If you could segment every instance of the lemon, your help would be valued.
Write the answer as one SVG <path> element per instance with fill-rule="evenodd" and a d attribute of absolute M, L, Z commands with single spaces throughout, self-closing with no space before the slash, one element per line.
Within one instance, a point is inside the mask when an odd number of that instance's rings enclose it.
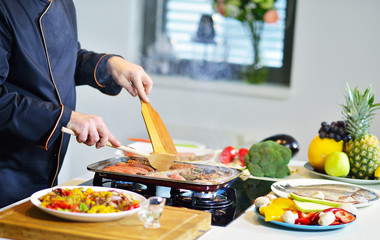
<path fill-rule="evenodd" d="M 343 141 L 338 142 L 333 139 L 324 138 L 322 139 L 318 136 L 316 136 L 311 142 L 308 149 L 308 157 L 309 163 L 315 170 L 320 172 L 324 172 L 324 168 L 325 162 L 327 158 L 331 153 L 336 152 L 342 152 L 343 150 Z"/>

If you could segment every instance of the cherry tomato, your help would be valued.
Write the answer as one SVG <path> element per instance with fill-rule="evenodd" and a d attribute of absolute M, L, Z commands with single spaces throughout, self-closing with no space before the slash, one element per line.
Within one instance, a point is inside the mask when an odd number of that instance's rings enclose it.
<path fill-rule="evenodd" d="M 249 150 L 245 148 L 240 148 L 238 152 L 238 154 L 241 164 L 241 166 L 245 166 L 245 157 Z"/>
<path fill-rule="evenodd" d="M 231 146 L 227 146 L 229 147 L 224 148 L 222 152 L 219 157 L 219 161 L 224 164 L 229 164 L 231 160 L 235 158 L 237 154 L 237 150 L 233 147 Z"/>

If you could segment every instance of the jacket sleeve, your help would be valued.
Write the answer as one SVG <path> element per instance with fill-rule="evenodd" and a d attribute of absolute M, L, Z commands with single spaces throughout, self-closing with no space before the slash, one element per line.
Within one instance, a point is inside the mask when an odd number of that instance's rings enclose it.
<path fill-rule="evenodd" d="M 9 74 L 10 68 L 9 62 L 11 58 L 11 46 L 12 40 L 9 28 L 3 14 L 0 13 L 0 97 L 0 137 L 18 138 L 25 139 L 47 149 L 53 141 L 61 135 L 60 130 L 62 126 L 66 126 L 71 116 L 72 110 L 61 105 L 39 99 L 31 94 L 27 94 L 14 89 L 20 89 L 20 87 L 14 85 L 10 82 L 6 82 Z"/>
<path fill-rule="evenodd" d="M 108 59 L 116 55 L 110 54 L 101 54 L 90 51 L 84 50 L 86 49 L 81 49 L 78 43 L 78 55 L 77 59 L 75 75 L 75 79 L 76 85 L 89 85 L 101 91 L 102 93 L 110 95 L 116 95 L 120 93 L 122 88 L 114 82 L 111 76 L 107 71 L 107 63 Z"/>

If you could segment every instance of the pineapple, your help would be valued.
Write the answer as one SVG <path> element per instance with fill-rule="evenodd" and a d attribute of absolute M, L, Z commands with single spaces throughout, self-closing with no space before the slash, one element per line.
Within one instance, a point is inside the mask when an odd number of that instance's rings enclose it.
<path fill-rule="evenodd" d="M 373 176 L 376 169 L 380 164 L 380 147 L 379 142 L 376 136 L 369 134 L 369 128 L 374 116 L 374 110 L 379 108 L 380 104 L 374 104 L 374 96 L 372 92 L 371 86 L 365 90 L 365 92 L 361 95 L 356 87 L 353 91 L 347 83 L 345 100 L 347 105 L 343 105 L 343 113 L 346 123 L 346 132 L 351 136 L 351 140 L 350 140 L 344 144 L 344 152 L 346 152 L 349 157 L 350 163 L 350 174 L 353 178 L 366 179 L 371 179 Z"/>

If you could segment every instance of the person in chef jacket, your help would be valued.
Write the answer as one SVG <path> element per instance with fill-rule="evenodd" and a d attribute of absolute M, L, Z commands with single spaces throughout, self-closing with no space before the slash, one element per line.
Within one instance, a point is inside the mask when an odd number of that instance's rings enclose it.
<path fill-rule="evenodd" d="M 57 176 L 60 170 L 67 149 L 70 136 L 61 132 L 61 127 L 68 127 L 76 133 L 78 142 L 84 143 L 90 146 L 94 145 L 98 148 L 105 146 L 107 140 L 116 146 L 120 146 L 119 141 L 114 137 L 100 117 L 75 111 L 75 102 L 76 98 L 75 85 L 89 85 L 108 95 L 118 95 L 124 87 L 133 96 L 138 96 L 145 102 L 150 101 L 146 95 L 150 93 L 153 83 L 151 79 L 140 66 L 131 63 L 121 57 L 111 54 L 101 54 L 82 49 L 77 38 L 76 12 L 72 0 L 1 0 L 0 5 L 0 208 L 27 197 L 37 190 L 51 187 L 57 184 Z"/>

